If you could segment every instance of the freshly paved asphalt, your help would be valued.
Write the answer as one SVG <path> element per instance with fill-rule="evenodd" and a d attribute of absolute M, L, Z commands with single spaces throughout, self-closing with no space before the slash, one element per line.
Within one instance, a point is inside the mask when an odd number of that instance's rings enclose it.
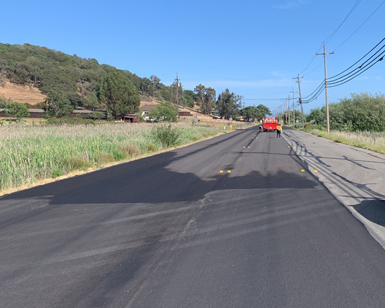
<path fill-rule="evenodd" d="M 228 134 L 180 149 L 88 174 L 0 197 L 0 307 L 297 307 L 383 307 L 385 302 L 385 252 L 353 215 L 331 195 L 327 189 L 308 171 L 302 172 L 302 163 L 283 138 L 276 138 L 275 133 L 262 133 L 255 137 L 258 131 L 254 128 Z"/>

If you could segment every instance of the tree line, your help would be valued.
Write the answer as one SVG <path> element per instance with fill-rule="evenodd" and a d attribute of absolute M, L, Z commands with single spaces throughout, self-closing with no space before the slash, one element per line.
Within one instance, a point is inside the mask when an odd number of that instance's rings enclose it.
<path fill-rule="evenodd" d="M 380 132 L 385 131 L 385 94 L 377 94 L 373 95 L 365 92 L 360 94 L 351 94 L 351 97 L 342 99 L 337 103 L 329 104 L 330 129 L 335 130 L 352 131 L 373 131 Z M 324 106 L 320 108 L 312 109 L 310 113 L 307 117 L 307 121 L 311 121 L 322 128 L 326 127 L 326 107 Z"/>
<path fill-rule="evenodd" d="M 162 84 L 159 77 L 153 75 L 148 78 L 142 78 L 126 70 L 121 70 L 105 64 L 99 64 L 96 59 L 85 59 L 75 55 L 71 56 L 64 53 L 43 47 L 26 44 L 22 45 L 0 44 L 0 86 L 4 86 L 7 79 L 13 83 L 29 86 L 31 90 L 37 88 L 47 95 L 47 100 L 40 105 L 51 117 L 61 117 L 70 113 L 79 106 L 91 110 L 107 110 L 111 117 L 115 119 L 125 114 L 137 112 L 140 104 L 140 95 L 153 96 L 160 100 L 168 108 L 178 101 L 179 105 L 193 108 L 196 103 L 202 113 L 211 114 L 213 109 L 217 110 L 219 116 L 226 119 L 242 117 L 246 120 L 260 120 L 267 114 L 271 114 L 270 110 L 263 105 L 242 108 L 242 97 L 232 92 L 227 89 L 217 96 L 215 89 L 200 84 L 192 90 L 184 90 L 182 84 L 178 82 L 178 92 L 176 81 L 169 86 Z M 0 100 L 0 108 L 6 105 L 5 100 Z M 12 110 L 16 111 L 16 106 L 12 105 Z"/>

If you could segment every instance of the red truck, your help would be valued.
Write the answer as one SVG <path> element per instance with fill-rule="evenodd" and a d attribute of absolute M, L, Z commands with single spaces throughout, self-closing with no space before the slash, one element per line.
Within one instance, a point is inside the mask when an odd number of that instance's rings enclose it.
<path fill-rule="evenodd" d="M 276 118 L 271 117 L 267 117 L 263 119 L 263 130 L 264 132 L 271 131 L 275 131 L 278 125 L 278 119 Z"/>

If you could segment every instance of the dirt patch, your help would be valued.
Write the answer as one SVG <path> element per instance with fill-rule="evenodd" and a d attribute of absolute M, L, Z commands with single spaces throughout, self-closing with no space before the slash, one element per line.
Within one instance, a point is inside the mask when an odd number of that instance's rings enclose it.
<path fill-rule="evenodd" d="M 32 105 L 42 102 L 46 99 L 46 95 L 43 94 L 40 90 L 36 88 L 30 89 L 30 87 L 25 85 L 19 85 L 11 83 L 7 80 L 4 87 L 0 86 L 0 95 L 15 102 L 24 103 L 28 103 Z"/>

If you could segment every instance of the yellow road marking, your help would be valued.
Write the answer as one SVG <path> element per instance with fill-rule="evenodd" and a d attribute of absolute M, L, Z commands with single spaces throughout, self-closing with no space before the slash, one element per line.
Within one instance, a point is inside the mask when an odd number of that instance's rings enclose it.
<path fill-rule="evenodd" d="M 226 171 L 229 173 L 231 173 L 231 170 Z"/>
<path fill-rule="evenodd" d="M 305 170 L 303 169 L 301 169 L 301 172 L 305 172 Z"/>
<path fill-rule="evenodd" d="M 220 170 L 220 173 L 223 173 L 223 170 Z"/>
<path fill-rule="evenodd" d="M 314 172 L 318 172 L 318 170 L 314 170 Z"/>

